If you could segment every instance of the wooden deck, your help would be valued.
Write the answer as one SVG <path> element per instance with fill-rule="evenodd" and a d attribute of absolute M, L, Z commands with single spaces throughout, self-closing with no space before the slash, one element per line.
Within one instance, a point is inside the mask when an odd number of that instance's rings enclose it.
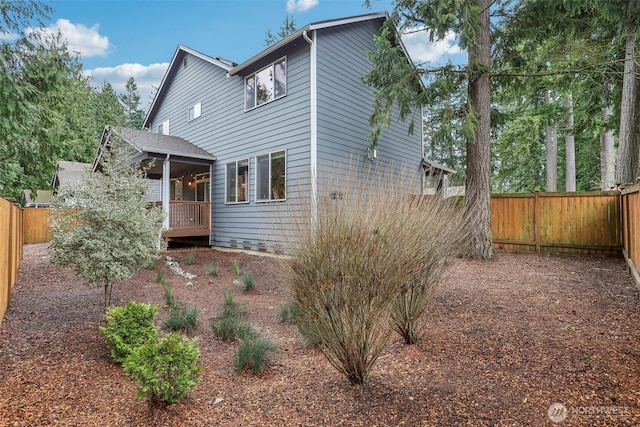
<path fill-rule="evenodd" d="M 170 201 L 169 225 L 169 229 L 162 233 L 164 237 L 179 237 L 202 236 L 210 236 L 210 215 L 211 209 L 210 202 Z"/>

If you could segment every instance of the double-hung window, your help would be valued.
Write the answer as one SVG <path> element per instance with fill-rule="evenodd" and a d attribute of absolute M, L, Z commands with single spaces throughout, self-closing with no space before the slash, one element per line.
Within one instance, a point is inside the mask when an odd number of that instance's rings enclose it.
<path fill-rule="evenodd" d="M 282 151 L 274 152 L 256 157 L 256 201 L 283 200 L 286 198 L 286 153 L 283 149 Z"/>
<path fill-rule="evenodd" d="M 251 75 L 245 78 L 245 109 L 248 110 L 286 95 L 286 56 Z"/>
<path fill-rule="evenodd" d="M 226 191 L 226 195 L 225 199 L 226 203 L 241 203 L 249 201 L 249 159 L 244 159 L 233 162 L 226 163 L 226 183 L 225 187 Z"/>

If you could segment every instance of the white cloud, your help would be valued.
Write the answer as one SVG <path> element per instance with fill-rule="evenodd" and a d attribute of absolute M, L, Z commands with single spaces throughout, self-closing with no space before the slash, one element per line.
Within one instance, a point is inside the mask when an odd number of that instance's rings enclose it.
<path fill-rule="evenodd" d="M 103 82 L 109 82 L 117 93 L 125 93 L 125 87 L 127 82 L 130 77 L 134 78 L 141 99 L 140 106 L 147 110 L 152 100 L 151 98 L 155 93 L 170 63 L 158 63 L 147 65 L 143 65 L 135 63 L 129 63 L 111 67 L 96 68 L 85 72 L 92 78 L 94 86 L 98 87 L 102 86 Z"/>
<path fill-rule="evenodd" d="M 455 33 L 451 32 L 447 33 L 444 39 L 434 42 L 429 42 L 427 29 L 414 29 L 406 30 L 402 36 L 402 40 L 411 58 L 415 62 L 433 62 L 437 63 L 446 61 L 447 57 L 463 53 L 458 44 Z"/>
<path fill-rule="evenodd" d="M 20 35 L 16 33 L 6 32 L 0 32 L 0 40 L 7 43 L 11 43 L 14 42 L 20 38 Z"/>
<path fill-rule="evenodd" d="M 75 24 L 66 19 L 58 19 L 56 22 L 42 29 L 36 28 L 30 28 L 26 30 L 27 34 L 40 31 L 54 35 L 59 31 L 62 35 L 63 39 L 67 41 L 68 47 L 70 52 L 78 52 L 82 57 L 106 56 L 111 46 L 108 37 L 100 35 L 99 30 L 99 25 L 95 24 L 90 28 L 82 24 Z"/>
<path fill-rule="evenodd" d="M 305 12 L 318 5 L 319 0 L 287 0 L 287 13 L 301 12 Z"/>

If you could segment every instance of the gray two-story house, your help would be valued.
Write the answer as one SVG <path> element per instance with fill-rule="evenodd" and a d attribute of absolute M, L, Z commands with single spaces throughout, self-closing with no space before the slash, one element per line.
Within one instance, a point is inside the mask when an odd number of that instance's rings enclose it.
<path fill-rule="evenodd" d="M 317 183 L 326 175 L 334 172 L 336 163 L 359 161 L 359 164 L 400 165 L 422 179 L 422 132 L 408 133 L 409 124 L 394 119 L 391 128 L 383 132 L 376 153 L 369 153 L 370 116 L 374 98 L 373 90 L 362 83 L 361 78 L 373 66 L 366 53 L 375 49 L 374 38 L 386 18 L 386 12 L 312 23 L 240 64 L 206 55 L 183 46 L 178 46 L 144 122 L 148 132 L 107 127 L 102 142 L 103 146 L 113 134 L 119 134 L 139 152 L 139 159 L 155 158 L 155 165 L 148 175 L 157 182 L 154 190 L 168 213 L 166 237 L 207 235 L 211 246 L 277 251 L 281 241 L 273 216 L 304 198 L 327 197 Z M 420 114 L 416 112 L 416 120 L 420 124 Z"/>

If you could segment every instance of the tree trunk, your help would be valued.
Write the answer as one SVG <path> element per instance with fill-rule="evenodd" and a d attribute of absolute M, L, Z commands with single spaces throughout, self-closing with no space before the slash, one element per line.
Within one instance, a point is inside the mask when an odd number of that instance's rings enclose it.
<path fill-rule="evenodd" d="M 569 94 L 565 102 L 567 113 L 565 124 L 566 133 L 565 138 L 565 156 L 566 160 L 565 187 L 565 191 L 570 192 L 576 192 L 576 175 L 575 152 L 575 140 L 573 130 L 574 123 L 573 102 L 571 93 Z"/>
<path fill-rule="evenodd" d="M 634 57 L 634 41 L 636 29 L 636 25 L 634 20 L 630 19 L 627 28 L 628 33 L 626 38 L 624 70 L 622 91 L 619 134 L 618 150 L 616 162 L 616 184 L 627 184 L 635 182 L 635 176 L 638 165 L 638 139 L 636 133 L 636 103 L 638 91 L 637 77 L 638 67 Z M 633 0 L 629 2 L 630 11 L 633 4 Z"/>
<path fill-rule="evenodd" d="M 557 152 L 558 148 L 557 141 L 557 125 L 550 118 L 550 123 L 546 126 L 545 131 L 546 140 L 545 144 L 546 152 L 546 187 L 548 192 L 557 192 Z M 545 93 L 545 104 L 551 104 L 551 91 L 547 90 Z"/>
<path fill-rule="evenodd" d="M 475 258 L 490 259 L 495 255 L 492 244 L 490 199 L 491 191 L 490 183 L 491 163 L 490 151 L 491 101 L 491 86 L 489 73 L 491 65 L 490 49 L 491 47 L 489 9 L 492 0 L 477 0 L 481 10 L 479 24 L 475 29 L 475 43 L 469 47 L 469 94 L 472 111 L 476 121 L 475 130 L 475 139 L 467 139 L 467 162 L 465 208 L 468 220 L 467 225 L 469 236 L 469 242 L 468 255 Z"/>
<path fill-rule="evenodd" d="M 600 136 L 601 144 L 601 190 L 605 191 L 610 190 L 615 187 L 615 141 L 613 129 L 603 129 Z M 613 114 L 613 107 L 609 105 L 602 109 L 602 119 L 606 122 Z"/>
<path fill-rule="evenodd" d="M 106 284 L 104 286 L 104 302 L 103 309 L 105 313 L 108 311 L 110 304 L 110 296 L 111 298 L 110 291 L 110 286 L 112 285 Z"/>

